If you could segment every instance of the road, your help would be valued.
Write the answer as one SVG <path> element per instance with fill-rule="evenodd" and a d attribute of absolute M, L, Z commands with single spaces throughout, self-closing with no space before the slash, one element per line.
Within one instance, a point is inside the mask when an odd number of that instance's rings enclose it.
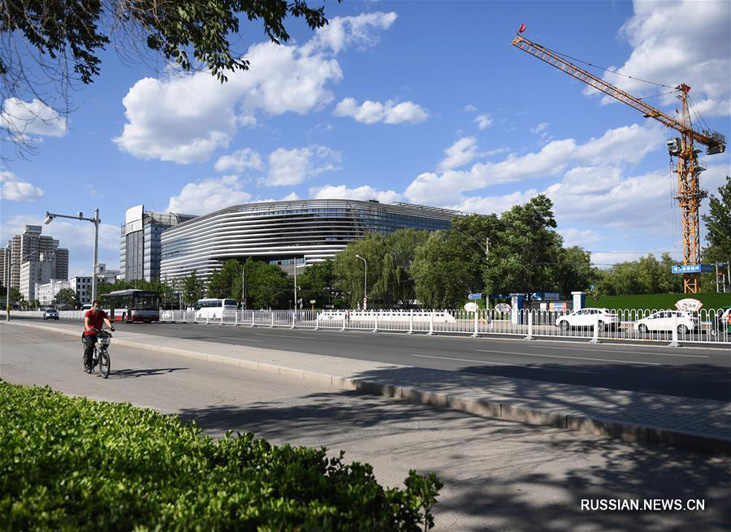
<path fill-rule="evenodd" d="M 692 398 L 731 401 L 731 350 L 722 348 L 672 348 L 655 345 L 619 345 L 610 343 L 592 344 L 585 341 L 534 340 L 440 336 L 408 335 L 401 333 L 382 333 L 276 328 L 161 323 L 152 325 L 138 324 L 119 325 L 132 332 L 171 336 L 184 339 L 253 346 L 259 348 L 301 352 L 471 373 L 653 393 Z"/>
<path fill-rule="evenodd" d="M 633 445 L 545 427 L 536 427 L 439 410 L 376 397 L 309 386 L 300 381 L 260 373 L 252 374 L 238 368 L 112 345 L 113 372 L 107 380 L 80 372 L 81 344 L 76 338 L 47 331 L 1 324 L 2 353 L 0 376 L 10 383 L 46 385 L 65 393 L 113 401 L 126 401 L 198 422 L 208 434 L 219 435 L 229 429 L 242 432 L 251 430 L 273 442 L 327 447 L 333 451 L 345 450 L 347 459 L 372 463 L 378 480 L 390 486 L 398 485 L 411 469 L 436 471 L 445 484 L 436 513 L 438 531 L 507 530 L 585 531 L 622 530 L 662 531 L 675 530 L 722 530 L 731 520 L 731 462 L 728 458 L 708 456 L 653 446 Z M 678 499 L 703 499 L 705 511 L 649 512 L 581 511 L 580 499 Z M 193 330 L 200 335 L 209 328 L 199 327 Z M 299 345 L 308 345 L 308 340 L 300 339 Z M 252 336 L 263 343 L 266 337 Z"/>

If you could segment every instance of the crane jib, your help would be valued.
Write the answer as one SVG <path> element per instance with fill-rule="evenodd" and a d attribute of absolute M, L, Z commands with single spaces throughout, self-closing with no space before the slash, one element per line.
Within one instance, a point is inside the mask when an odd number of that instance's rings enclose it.
<path fill-rule="evenodd" d="M 574 64 L 562 58 L 548 49 L 527 39 L 521 35 L 517 35 L 511 44 L 596 89 L 642 112 L 644 117 L 656 119 L 664 125 L 691 137 L 696 141 L 708 147 L 708 154 L 723 153 L 725 149 L 726 138 L 718 132 L 706 132 L 702 133 L 694 130 L 676 119 L 590 73 Z M 686 93 L 691 89 L 687 84 L 681 84 L 676 88 Z"/>

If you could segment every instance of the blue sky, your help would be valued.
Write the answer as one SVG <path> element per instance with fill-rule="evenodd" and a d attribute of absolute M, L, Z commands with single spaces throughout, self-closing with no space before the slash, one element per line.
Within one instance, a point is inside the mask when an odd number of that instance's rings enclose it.
<path fill-rule="evenodd" d="M 542 192 L 551 197 L 565 245 L 579 245 L 592 252 L 593 263 L 604 266 L 652 253 L 681 257 L 680 211 L 673 197 L 677 190 L 664 142 L 678 135 L 629 107 L 591 93 L 585 85 L 509 45 L 521 23 L 526 23 L 525 37 L 575 58 L 665 85 L 690 84 L 692 102 L 710 128 L 731 135 L 731 2 L 668 2 L 534 2 L 349 1 L 325 4 L 331 25 L 313 35 L 301 22 L 291 24 L 292 42 L 283 47 L 267 43 L 259 26 L 246 24 L 238 47 L 251 59 L 251 70 L 232 75 L 223 86 L 204 72 L 184 74 L 165 66 L 125 62 L 113 48 L 103 54 L 102 76 L 72 95 L 74 108 L 66 121 L 34 102 L 4 101 L 1 120 L 30 108 L 47 120 L 26 123 L 24 133 L 36 147 L 36 155 L 2 163 L 2 244 L 28 224 L 41 224 L 46 211 L 68 214 L 101 210 L 100 260 L 113 269 L 119 266 L 119 229 L 127 208 L 143 203 L 148 210 L 203 214 L 234 204 L 275 199 L 333 197 L 410 202 L 480 213 L 501 212 Z M 71 275 L 91 272 L 93 224 L 58 220 L 43 229 L 70 249 Z M 680 106 L 667 89 L 594 70 L 601 77 L 671 114 Z M 702 187 L 714 194 L 730 172 L 729 154 L 703 157 Z M 12 146 L 2 141 L 3 153 L 12 157 Z"/>

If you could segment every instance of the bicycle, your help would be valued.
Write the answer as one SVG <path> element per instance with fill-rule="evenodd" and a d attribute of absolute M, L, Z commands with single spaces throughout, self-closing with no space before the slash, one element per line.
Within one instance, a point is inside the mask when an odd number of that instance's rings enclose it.
<path fill-rule="evenodd" d="M 111 342 L 112 334 L 104 329 L 97 332 L 97 339 L 92 356 L 91 367 L 88 373 L 91 373 L 98 364 L 100 369 L 100 374 L 106 379 L 109 374 L 111 366 L 111 361 L 108 349 Z"/>

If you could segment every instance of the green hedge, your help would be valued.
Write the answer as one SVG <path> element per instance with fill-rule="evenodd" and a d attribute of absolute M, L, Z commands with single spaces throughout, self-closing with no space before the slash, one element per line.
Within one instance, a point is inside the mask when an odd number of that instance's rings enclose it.
<path fill-rule="evenodd" d="M 690 298 L 697 299 L 703 303 L 703 308 L 708 310 L 731 304 L 731 294 L 727 293 L 701 293 L 697 294 L 646 294 L 611 296 L 600 296 L 597 300 L 591 296 L 587 296 L 586 303 L 586 307 L 603 307 L 617 310 L 628 309 L 626 310 L 641 309 L 675 309 L 675 303 L 681 299 Z"/>
<path fill-rule="evenodd" d="M 250 433 L 216 440 L 202 435 L 199 426 L 126 404 L 115 404 L 65 396 L 46 388 L 16 386 L 0 381 L 0 530 L 212 530 L 418 530 L 433 526 L 432 508 L 442 484 L 433 473 L 422 477 L 411 470 L 403 489 L 385 489 L 376 482 L 370 464 L 344 464 L 341 456 L 328 458 L 324 449 L 272 445 Z"/>

